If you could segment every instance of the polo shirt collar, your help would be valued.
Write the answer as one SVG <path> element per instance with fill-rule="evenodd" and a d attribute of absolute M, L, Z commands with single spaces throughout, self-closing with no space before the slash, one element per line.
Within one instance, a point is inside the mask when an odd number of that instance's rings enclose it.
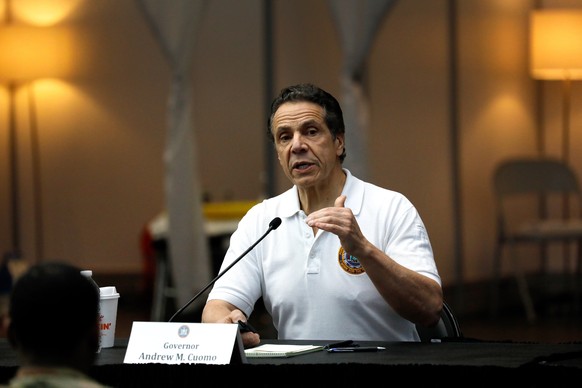
<path fill-rule="evenodd" d="M 352 175 L 350 171 L 345 168 L 343 170 L 346 174 L 346 180 L 342 192 L 347 198 L 345 206 L 351 209 L 355 216 L 360 213 L 362 207 L 364 196 L 364 186 L 360 180 Z M 295 185 L 290 189 L 282 194 L 281 209 L 281 216 L 288 218 L 293 216 L 300 211 L 299 197 L 297 188 Z"/>

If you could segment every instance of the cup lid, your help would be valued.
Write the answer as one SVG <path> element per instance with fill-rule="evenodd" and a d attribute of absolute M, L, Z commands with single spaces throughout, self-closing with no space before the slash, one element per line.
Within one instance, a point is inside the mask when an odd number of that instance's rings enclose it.
<path fill-rule="evenodd" d="M 114 298 L 119 297 L 119 292 L 118 294 L 115 286 L 109 286 L 107 287 L 100 287 L 100 294 L 101 298 Z"/>

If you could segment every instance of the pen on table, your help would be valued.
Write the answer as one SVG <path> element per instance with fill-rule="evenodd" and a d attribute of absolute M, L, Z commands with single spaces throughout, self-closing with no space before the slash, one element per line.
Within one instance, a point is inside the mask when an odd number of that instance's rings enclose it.
<path fill-rule="evenodd" d="M 332 343 L 325 345 L 325 349 L 335 348 L 348 347 L 356 347 L 360 345 L 356 344 L 355 344 L 353 340 L 347 340 L 343 341 Z"/>
<path fill-rule="evenodd" d="M 362 346 L 360 347 L 346 347 L 330 348 L 326 350 L 331 353 L 348 352 L 373 352 L 385 350 L 387 349 L 385 347 L 377 346 Z"/>

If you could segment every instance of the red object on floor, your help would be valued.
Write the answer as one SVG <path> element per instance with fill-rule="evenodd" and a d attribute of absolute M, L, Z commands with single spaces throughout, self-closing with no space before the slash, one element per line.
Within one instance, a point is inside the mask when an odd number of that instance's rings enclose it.
<path fill-rule="evenodd" d="M 140 236 L 140 250 L 142 254 L 143 272 L 143 292 L 151 296 L 153 292 L 156 267 L 156 262 L 155 251 L 153 245 L 153 240 L 152 236 L 147 223 L 142 229 Z"/>

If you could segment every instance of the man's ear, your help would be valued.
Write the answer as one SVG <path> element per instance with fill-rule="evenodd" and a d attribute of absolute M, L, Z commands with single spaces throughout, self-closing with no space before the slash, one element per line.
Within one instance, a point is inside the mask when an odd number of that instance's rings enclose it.
<path fill-rule="evenodd" d="M 339 156 L 343 154 L 345 147 L 344 134 L 339 134 L 335 136 L 336 148 L 336 154 Z"/>

